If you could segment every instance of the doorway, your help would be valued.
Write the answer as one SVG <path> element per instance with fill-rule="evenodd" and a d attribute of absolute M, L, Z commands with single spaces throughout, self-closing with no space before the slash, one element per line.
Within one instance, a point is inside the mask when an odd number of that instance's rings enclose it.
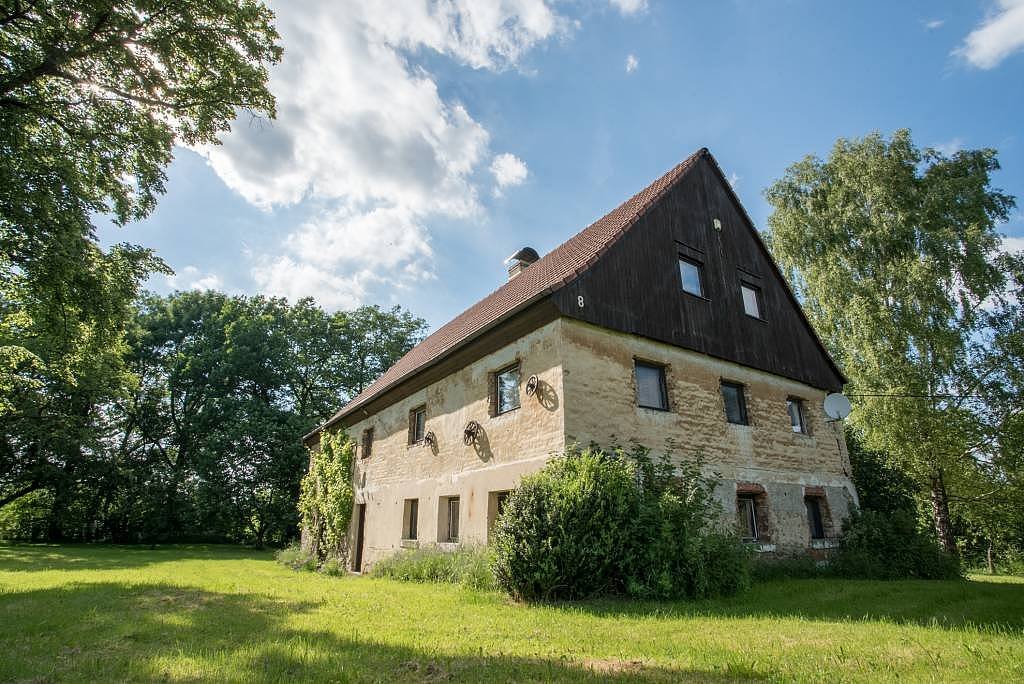
<path fill-rule="evenodd" d="M 364 539 L 366 504 L 357 504 L 357 508 L 356 512 L 357 518 L 357 523 L 355 543 L 355 550 L 353 564 L 353 572 L 361 572 L 362 568 L 362 562 Z"/>

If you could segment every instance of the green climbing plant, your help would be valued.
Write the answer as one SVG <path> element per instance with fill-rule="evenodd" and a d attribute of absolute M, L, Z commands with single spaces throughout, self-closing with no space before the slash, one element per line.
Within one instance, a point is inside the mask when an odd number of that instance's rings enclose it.
<path fill-rule="evenodd" d="M 302 480 L 299 508 L 302 519 L 302 549 L 320 565 L 329 560 L 344 562 L 347 558 L 347 535 L 352 515 L 354 496 L 352 473 L 354 445 L 344 432 L 322 433 L 319 448 L 310 450 L 310 470 Z"/>

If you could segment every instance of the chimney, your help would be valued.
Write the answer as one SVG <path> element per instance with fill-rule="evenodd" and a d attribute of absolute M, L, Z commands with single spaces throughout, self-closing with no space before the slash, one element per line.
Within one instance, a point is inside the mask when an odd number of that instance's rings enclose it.
<path fill-rule="evenodd" d="M 539 255 L 532 247 L 524 247 L 508 258 L 504 262 L 508 268 L 508 280 L 511 280 L 520 274 L 531 264 L 539 260 Z"/>

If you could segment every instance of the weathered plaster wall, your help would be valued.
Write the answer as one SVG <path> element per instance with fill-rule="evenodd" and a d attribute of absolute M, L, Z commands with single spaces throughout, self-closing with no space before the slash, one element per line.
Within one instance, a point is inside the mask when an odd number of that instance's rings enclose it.
<path fill-rule="evenodd" d="M 821 405 L 826 392 L 798 382 L 680 348 L 566 319 L 562 327 L 566 442 L 624 445 L 639 443 L 659 453 L 669 448 L 680 457 L 703 454 L 708 472 L 718 473 L 723 481 L 717 491 L 730 522 L 736 507 L 736 483 L 757 483 L 765 489 L 770 527 L 770 541 L 780 552 L 806 550 L 811 546 L 804 501 L 805 487 L 822 487 L 836 533 L 855 496 L 841 423 L 828 422 Z M 669 412 L 637 407 L 633 365 L 636 358 L 666 365 Z M 736 425 L 726 422 L 719 384 L 723 379 L 744 384 L 750 425 Z M 791 396 L 804 399 L 810 431 L 807 435 L 792 432 L 785 402 Z"/>
<path fill-rule="evenodd" d="M 374 415 L 350 426 L 347 434 L 359 444 L 364 429 L 373 426 L 375 435 L 371 456 L 362 459 L 361 446 L 356 455 L 356 503 L 366 504 L 363 562 L 364 569 L 402 547 L 404 500 L 419 499 L 418 544 L 438 543 L 441 497 L 460 496 L 460 541 L 465 544 L 487 543 L 489 493 L 514 489 L 523 475 L 538 470 L 552 453 L 564 451 L 561 320 L 556 320 Z M 514 362 L 520 360 L 520 409 L 489 418 L 489 374 Z M 409 411 L 426 404 L 426 431 L 436 434 L 436 448 L 423 444 L 408 445 Z M 473 419 L 483 427 L 483 434 L 474 447 L 463 444 L 463 429 Z M 541 384 L 536 396 L 528 397 L 524 389 L 528 378 L 536 373 Z"/>

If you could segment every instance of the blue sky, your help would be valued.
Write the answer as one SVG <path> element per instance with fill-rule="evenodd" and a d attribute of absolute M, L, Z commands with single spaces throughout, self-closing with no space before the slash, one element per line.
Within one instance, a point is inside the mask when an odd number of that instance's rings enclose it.
<path fill-rule="evenodd" d="M 178 149 L 165 196 L 149 220 L 121 228 L 101 226 L 103 243 L 127 241 L 152 247 L 178 272 L 173 278 L 155 277 L 148 286 L 158 292 L 196 287 L 297 297 L 309 294 L 329 308 L 348 308 L 361 303 L 400 304 L 438 326 L 504 282 L 503 259 L 525 244 L 544 254 L 703 145 L 716 156 L 758 227 L 764 228 L 769 209 L 760 193 L 804 154 L 826 155 L 835 139 L 909 127 L 918 145 L 944 149 L 996 147 L 1003 165 L 995 184 L 1020 198 L 1022 207 L 1005 227 L 1008 248 L 1024 248 L 1024 0 L 893 2 L 595 0 L 591 2 L 528 0 L 378 3 L 373 0 L 292 0 L 276 4 L 286 57 L 271 75 L 280 113 L 276 121 L 239 120 L 218 148 Z"/>

